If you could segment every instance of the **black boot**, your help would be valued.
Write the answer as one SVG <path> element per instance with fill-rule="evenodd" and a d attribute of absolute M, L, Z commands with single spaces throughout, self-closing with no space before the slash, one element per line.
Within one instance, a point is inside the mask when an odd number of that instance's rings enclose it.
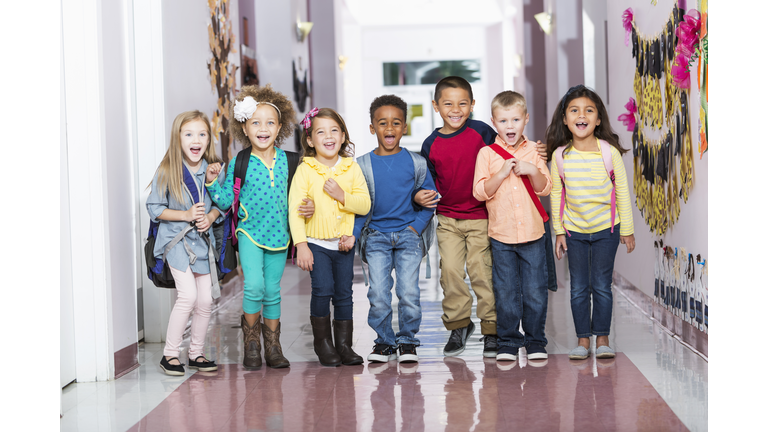
<path fill-rule="evenodd" d="M 330 315 L 323 317 L 314 317 L 310 316 L 314 339 L 314 350 L 318 357 L 320 362 L 324 366 L 338 366 L 341 362 L 341 358 L 334 347 L 331 334 L 331 328 Z"/>
<path fill-rule="evenodd" d="M 340 357 L 343 365 L 358 365 L 363 363 L 363 358 L 353 351 L 352 347 L 353 321 L 351 320 L 334 320 L 333 323 L 334 337 L 336 350 Z"/>
<path fill-rule="evenodd" d="M 244 353 L 243 366 L 248 369 L 257 368 L 261 367 L 262 363 L 261 354 L 261 325 L 260 316 L 257 318 L 256 323 L 252 326 L 248 325 L 244 315 L 241 315 L 241 323 L 244 339 Z"/>

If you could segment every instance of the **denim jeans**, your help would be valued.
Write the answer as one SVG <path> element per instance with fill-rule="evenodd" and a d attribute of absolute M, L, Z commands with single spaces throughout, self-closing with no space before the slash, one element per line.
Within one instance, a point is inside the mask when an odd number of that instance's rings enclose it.
<path fill-rule="evenodd" d="M 330 315 L 330 302 L 333 301 L 334 309 L 334 320 L 351 320 L 353 316 L 352 311 L 353 307 L 352 290 L 353 278 L 354 250 L 345 252 L 327 249 L 311 243 L 307 244 L 313 255 L 313 269 L 310 273 L 311 277 L 312 295 L 310 302 L 310 315 L 314 317 L 324 317 Z"/>
<path fill-rule="evenodd" d="M 400 344 L 410 344 L 419 345 L 419 340 L 414 337 L 419 330 L 422 317 L 420 302 L 420 292 L 418 284 L 422 253 L 420 245 L 420 238 L 410 227 L 398 232 L 386 233 L 370 230 L 365 252 L 370 276 L 370 284 L 368 295 L 370 305 L 368 324 L 378 334 L 375 343 L 393 346 Z M 399 332 L 395 335 L 392 326 L 392 289 L 394 282 L 392 274 L 394 268 L 396 276 L 395 292 L 399 300 L 398 309 Z"/>
<path fill-rule="evenodd" d="M 571 231 L 571 236 L 566 236 L 566 241 L 571 282 L 571 306 L 577 338 L 585 338 L 593 335 L 600 336 L 609 336 L 612 316 L 612 295 L 611 286 L 615 258 L 620 240 L 620 224 L 616 224 L 613 234 L 610 228 L 591 234 L 587 234 Z M 590 315 L 590 299 L 592 304 Z"/>
<path fill-rule="evenodd" d="M 518 244 L 507 244 L 490 238 L 493 257 L 493 287 L 496 303 L 498 345 L 518 348 L 532 344 L 546 346 L 545 328 L 548 300 L 548 280 L 545 242 L 547 237 L 543 236 L 539 240 Z M 521 320 L 525 335 L 521 334 L 519 328 Z"/>

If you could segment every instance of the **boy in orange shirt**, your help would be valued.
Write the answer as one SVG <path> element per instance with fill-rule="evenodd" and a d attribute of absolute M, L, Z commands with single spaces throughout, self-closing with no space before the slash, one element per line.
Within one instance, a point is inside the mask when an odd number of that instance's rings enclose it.
<path fill-rule="evenodd" d="M 526 347 L 528 360 L 547 359 L 545 325 L 548 299 L 544 215 L 538 196 L 547 196 L 550 192 L 552 182 L 546 163 L 538 155 L 536 143 L 528 140 L 523 133 L 529 119 L 525 98 L 517 92 L 503 91 L 492 100 L 492 122 L 498 133 L 495 144 L 481 149 L 477 157 L 472 193 L 479 201 L 485 201 L 488 212 L 488 234 L 490 238 L 493 261 L 492 278 L 496 306 L 498 345 L 497 360 L 515 361 L 520 347 Z M 529 194 L 525 181 L 529 181 L 535 196 Z M 519 332 L 521 320 L 525 336 Z"/>

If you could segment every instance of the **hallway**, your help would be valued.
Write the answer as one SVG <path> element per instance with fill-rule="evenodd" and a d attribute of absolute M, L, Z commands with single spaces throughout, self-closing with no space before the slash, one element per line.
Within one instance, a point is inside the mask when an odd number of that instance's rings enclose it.
<path fill-rule="evenodd" d="M 436 250 L 431 251 L 433 278 L 425 280 L 425 267 L 422 263 L 421 300 L 423 313 L 418 364 L 366 364 L 358 366 L 322 367 L 314 354 L 309 319 L 310 276 L 289 263 L 283 279 L 282 334 L 284 353 L 292 364 L 290 368 L 247 371 L 241 365 L 242 338 L 239 328 L 242 294 L 236 295 L 212 316 L 205 354 L 220 364 L 218 372 L 189 372 L 183 378 L 164 375 L 158 365 L 163 345 L 154 343 L 139 345 L 139 368 L 114 381 L 72 384 L 63 389 L 61 431 L 409 431 L 475 431 L 498 430 L 561 431 L 707 430 L 708 404 L 708 362 L 678 342 L 615 290 L 611 344 L 618 352 L 616 359 L 572 361 L 566 357 L 575 340 L 567 287 L 550 294 L 547 327 L 549 360 L 529 363 L 524 355 L 516 362 L 498 363 L 493 359 L 483 359 L 479 331 L 472 336 L 466 350 L 459 357 L 445 358 L 441 352 L 449 334 L 442 326 Z M 366 357 L 376 335 L 366 324 L 368 304 L 359 261 L 355 264 L 355 351 Z"/>

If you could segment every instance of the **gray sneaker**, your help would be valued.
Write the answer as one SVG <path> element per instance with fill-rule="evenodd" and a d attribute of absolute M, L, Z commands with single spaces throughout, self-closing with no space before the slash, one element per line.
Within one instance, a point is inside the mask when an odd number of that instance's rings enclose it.
<path fill-rule="evenodd" d="M 467 327 L 452 330 L 450 337 L 444 349 L 444 356 L 456 356 L 460 354 L 464 351 L 468 338 L 472 335 L 475 329 L 475 325 L 471 321 Z"/>

